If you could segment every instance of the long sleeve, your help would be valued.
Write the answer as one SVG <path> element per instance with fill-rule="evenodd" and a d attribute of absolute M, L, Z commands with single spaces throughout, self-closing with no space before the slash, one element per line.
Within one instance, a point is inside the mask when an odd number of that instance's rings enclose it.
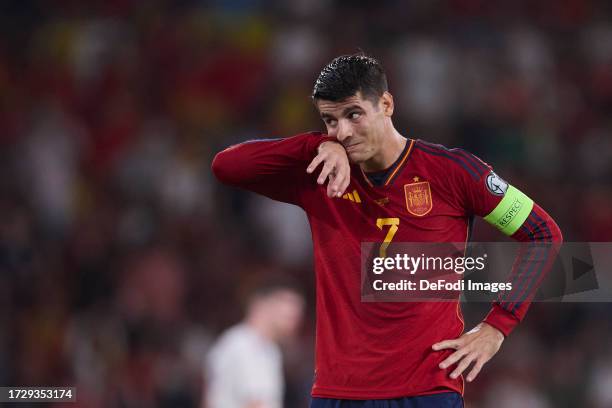
<path fill-rule="evenodd" d="M 514 283 L 512 290 L 500 294 L 484 321 L 500 330 L 506 337 L 525 316 L 531 302 L 543 280 L 552 267 L 563 239 L 561 231 L 551 216 L 526 195 L 493 172 L 492 167 L 477 157 L 459 149 L 455 149 L 470 165 L 471 172 L 459 168 L 455 175 L 466 214 L 480 216 L 504 234 L 522 243 L 507 281 Z"/>
<path fill-rule="evenodd" d="M 335 139 L 318 132 L 310 132 L 283 139 L 269 139 L 249 141 L 229 147 L 216 155 L 212 163 L 212 170 L 216 177 L 223 183 L 264 195 L 275 200 L 300 205 L 299 188 L 307 179 L 306 167 L 315 156 L 318 147 L 321 143 Z"/>
<path fill-rule="evenodd" d="M 532 210 L 519 228 L 511 237 L 523 243 L 519 248 L 519 252 L 513 266 L 509 281 L 513 282 L 513 287 L 511 291 L 498 297 L 484 321 L 500 330 L 507 336 L 525 316 L 533 298 L 543 280 L 552 267 L 563 239 L 561 231 L 553 219 L 540 207 L 534 203 Z"/>

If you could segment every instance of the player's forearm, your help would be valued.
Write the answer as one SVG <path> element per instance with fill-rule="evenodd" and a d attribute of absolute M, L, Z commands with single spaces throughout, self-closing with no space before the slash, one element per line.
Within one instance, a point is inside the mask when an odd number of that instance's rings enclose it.
<path fill-rule="evenodd" d="M 509 279 L 515 283 L 511 292 L 500 297 L 494 304 L 485 321 L 500 330 L 507 336 L 524 317 L 535 294 L 546 276 L 551 269 L 556 257 L 563 238 L 560 228 L 548 213 L 534 203 L 531 211 L 521 226 L 512 236 L 515 240 L 525 243 L 520 247 L 518 255 L 514 263 Z"/>
<path fill-rule="evenodd" d="M 307 163 L 315 156 L 317 148 L 322 142 L 331 139 L 321 134 L 315 133 L 307 133 L 283 139 L 249 141 L 227 148 L 216 155 L 212 163 L 212 171 L 219 180 L 226 184 L 243 187 L 266 178 L 286 174 L 297 169 L 305 171 Z"/>

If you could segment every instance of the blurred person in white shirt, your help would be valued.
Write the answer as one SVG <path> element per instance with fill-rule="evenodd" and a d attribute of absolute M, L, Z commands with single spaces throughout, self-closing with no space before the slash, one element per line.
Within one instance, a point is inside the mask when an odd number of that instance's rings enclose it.
<path fill-rule="evenodd" d="M 263 282 L 252 292 L 247 303 L 245 318 L 241 322 L 222 333 L 211 349 L 206 360 L 206 374 L 205 397 L 202 402 L 202 408 L 281 408 L 283 404 L 284 383 L 281 351 L 278 344 L 294 336 L 301 322 L 304 308 L 304 299 L 293 284 L 287 281 L 275 279 Z"/>

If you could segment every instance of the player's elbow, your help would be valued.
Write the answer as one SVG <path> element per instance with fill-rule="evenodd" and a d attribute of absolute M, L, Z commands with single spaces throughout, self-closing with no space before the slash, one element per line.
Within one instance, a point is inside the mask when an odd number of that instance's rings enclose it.
<path fill-rule="evenodd" d="M 541 232 L 534 235 L 535 240 L 554 242 L 560 244 L 563 242 L 563 235 L 560 228 L 552 217 L 544 210 L 539 206 L 536 203 L 533 210 L 535 214 L 535 218 L 539 221 L 535 226 L 535 230 Z"/>
<path fill-rule="evenodd" d="M 563 235 L 561 230 L 555 222 L 553 222 L 553 228 L 551 229 L 552 241 L 559 244 L 563 243 Z"/>
<path fill-rule="evenodd" d="M 221 182 L 225 184 L 235 184 L 235 172 L 232 171 L 232 161 L 234 161 L 231 156 L 232 156 L 226 149 L 216 154 L 212 162 L 211 167 L 213 173 L 217 179 Z"/>
<path fill-rule="evenodd" d="M 549 230 L 550 234 L 550 241 L 560 244 L 563 242 L 563 235 L 558 225 L 553 218 L 549 215 L 545 213 L 544 214 L 547 220 L 546 221 L 545 225 L 548 230 Z"/>
<path fill-rule="evenodd" d="M 546 242 L 552 242 L 556 244 L 555 247 L 563 243 L 563 236 L 561 231 L 555 221 L 550 218 L 541 228 L 545 228 L 546 234 L 539 235 L 535 239 L 535 241 Z"/>

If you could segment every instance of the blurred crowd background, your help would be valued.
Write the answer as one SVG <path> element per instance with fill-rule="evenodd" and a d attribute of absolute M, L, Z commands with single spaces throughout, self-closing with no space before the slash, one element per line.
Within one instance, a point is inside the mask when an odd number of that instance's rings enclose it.
<path fill-rule="evenodd" d="M 287 136 L 324 127 L 308 98 L 318 72 L 333 56 L 363 51 L 378 58 L 386 68 L 396 104 L 395 125 L 406 136 L 466 148 L 493 165 L 498 173 L 531 196 L 557 220 L 567 241 L 611 241 L 612 228 L 612 3 L 604 1 L 506 1 L 460 0 L 438 1 L 252 0 L 52 1 L 4 0 L 0 8 L 0 385 L 75 385 L 78 389 L 78 403 L 70 407 L 198 407 L 203 391 L 202 358 L 219 332 L 241 319 L 244 295 L 255 278 L 281 271 L 301 282 L 309 307 L 299 335 L 285 345 L 286 407 L 306 407 L 313 373 L 314 298 L 310 235 L 303 215 L 296 209 L 221 186 L 211 177 L 210 164 L 214 153 L 231 144 L 251 138 Z M 468 406 L 505 408 L 612 407 L 612 304 L 537 304 L 476 381 L 465 389 Z M 473 240 L 501 239 L 490 227 L 478 223 Z M 467 322 L 476 324 L 487 308 L 466 304 Z"/>

